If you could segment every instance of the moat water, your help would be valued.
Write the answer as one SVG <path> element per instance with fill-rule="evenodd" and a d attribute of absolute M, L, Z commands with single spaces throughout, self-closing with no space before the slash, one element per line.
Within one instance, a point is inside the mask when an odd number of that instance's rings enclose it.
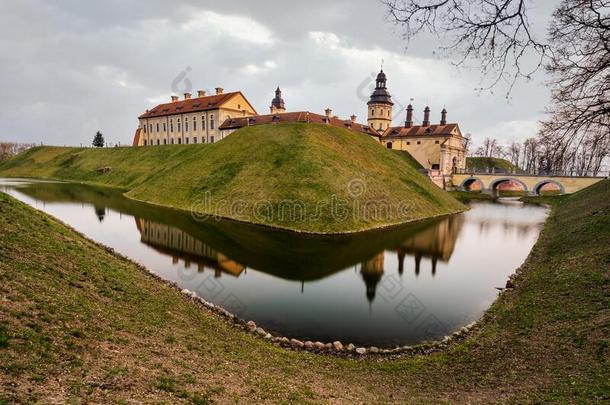
<path fill-rule="evenodd" d="M 513 199 L 471 203 L 471 210 L 464 213 L 386 230 L 347 236 L 307 236 L 227 221 L 209 220 L 201 223 L 188 214 L 137 203 L 122 196 L 120 191 L 68 183 L 9 179 L 0 179 L 0 190 L 63 221 L 92 239 L 111 247 L 165 279 L 170 280 L 247 320 L 252 320 L 273 334 L 307 340 L 331 341 L 388 347 L 438 339 L 479 318 L 497 297 L 498 290 L 525 259 L 536 240 L 547 213 L 546 208 L 523 204 Z"/>

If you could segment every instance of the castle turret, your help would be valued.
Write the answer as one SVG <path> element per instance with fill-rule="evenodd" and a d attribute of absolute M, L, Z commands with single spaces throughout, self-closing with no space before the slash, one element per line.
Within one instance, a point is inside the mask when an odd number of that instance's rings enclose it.
<path fill-rule="evenodd" d="M 391 96 L 387 89 L 387 78 L 382 68 L 380 72 L 377 76 L 375 89 L 370 98 L 368 104 L 368 125 L 379 131 L 384 131 L 391 126 L 392 120 L 392 115 L 393 103 L 391 99 Z"/>
<path fill-rule="evenodd" d="M 280 86 L 278 86 L 275 92 L 275 98 L 272 100 L 270 108 L 270 113 L 273 114 L 279 113 L 283 113 L 286 111 L 285 106 L 284 100 L 282 98 L 282 93 L 279 87 Z"/>

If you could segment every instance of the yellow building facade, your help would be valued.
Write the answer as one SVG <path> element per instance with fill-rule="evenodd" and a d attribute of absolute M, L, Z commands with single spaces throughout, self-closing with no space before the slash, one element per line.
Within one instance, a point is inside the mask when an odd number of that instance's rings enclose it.
<path fill-rule="evenodd" d="M 213 143 L 223 138 L 224 134 L 218 129 L 224 121 L 231 118 L 258 115 L 254 108 L 241 92 L 224 93 L 223 88 L 216 88 L 216 94 L 208 95 L 203 91 L 198 92 L 197 97 L 193 97 L 188 93 L 184 93 L 184 99 L 180 100 L 177 96 L 172 96 L 171 102 L 158 105 L 152 109 L 147 111 L 139 117 L 139 125 L 133 140 L 133 146 L 149 146 L 156 145 Z"/>

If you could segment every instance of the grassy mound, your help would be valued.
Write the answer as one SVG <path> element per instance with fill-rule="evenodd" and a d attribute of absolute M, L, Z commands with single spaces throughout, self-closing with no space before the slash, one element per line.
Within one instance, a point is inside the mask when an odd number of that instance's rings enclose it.
<path fill-rule="evenodd" d="M 482 171 L 492 171 L 498 173 L 521 173 L 524 171 L 519 168 L 507 160 L 499 158 L 477 157 L 468 157 L 466 161 L 466 166 L 467 170 Z"/>
<path fill-rule="evenodd" d="M 0 176 L 28 176 L 80 181 L 124 187 L 128 197 L 156 204 L 212 215 L 299 231 L 322 233 L 341 233 L 358 231 L 456 212 L 464 208 L 458 201 L 435 186 L 414 167 L 410 159 L 387 150 L 370 138 L 349 130 L 318 124 L 297 123 L 243 128 L 217 144 L 108 149 L 36 148 L 0 165 Z"/>

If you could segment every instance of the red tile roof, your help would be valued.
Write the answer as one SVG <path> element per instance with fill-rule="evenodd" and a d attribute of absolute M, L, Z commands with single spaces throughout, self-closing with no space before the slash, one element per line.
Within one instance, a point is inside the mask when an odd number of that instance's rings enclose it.
<path fill-rule="evenodd" d="M 407 128 L 405 127 L 392 127 L 383 132 L 383 138 L 407 137 L 426 136 L 450 136 L 454 135 L 453 132 L 457 127 L 457 134 L 461 134 L 457 123 L 450 123 L 452 124 L 440 125 L 430 125 L 425 127 L 420 125 Z"/>
<path fill-rule="evenodd" d="M 240 91 L 202 97 L 198 97 L 179 101 L 161 104 L 139 116 L 139 119 L 156 117 L 204 111 L 216 109 L 234 96 L 240 94 L 245 98 Z M 255 111 L 253 107 L 248 103 L 251 109 Z"/>
<path fill-rule="evenodd" d="M 139 146 L 140 139 L 141 133 L 141 129 L 139 128 L 137 128 L 134 135 L 133 142 L 133 146 Z"/>
<path fill-rule="evenodd" d="M 349 129 L 377 137 L 382 137 L 379 133 L 369 126 L 353 122 L 350 120 L 343 120 L 336 117 L 327 118 L 327 116 L 305 111 L 293 112 L 243 117 L 231 118 L 226 120 L 220 125 L 219 129 L 223 130 L 234 129 L 238 129 L 246 126 L 270 124 L 276 123 L 297 122 L 322 123 L 326 124 L 327 122 L 331 125 L 338 127 Z"/>

